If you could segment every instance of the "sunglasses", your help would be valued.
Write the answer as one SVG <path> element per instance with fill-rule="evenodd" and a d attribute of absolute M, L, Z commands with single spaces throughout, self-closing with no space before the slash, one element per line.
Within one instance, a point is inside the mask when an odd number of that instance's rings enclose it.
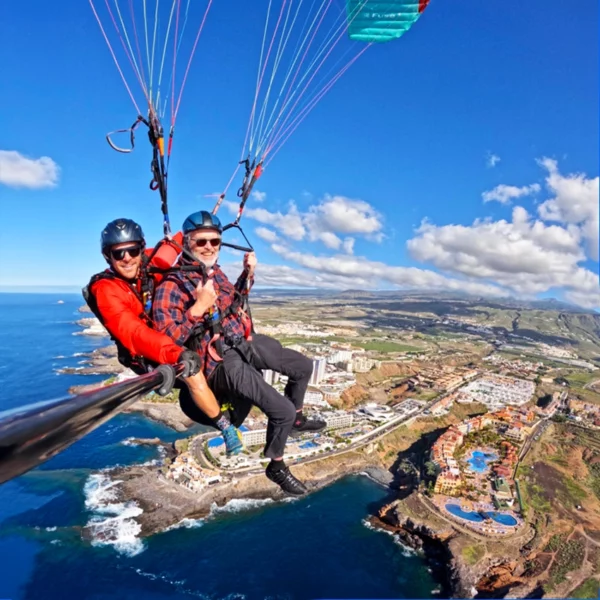
<path fill-rule="evenodd" d="M 119 249 L 114 249 L 110 250 L 111 257 L 115 260 L 119 261 L 124 259 L 126 252 L 132 258 L 136 258 L 140 255 L 142 250 L 140 246 L 131 247 Z"/>
<path fill-rule="evenodd" d="M 199 247 L 205 247 L 208 243 L 214 248 L 218 248 L 221 244 L 221 238 L 215 238 L 205 239 L 201 238 L 199 239 L 190 240 L 190 244 Z"/>

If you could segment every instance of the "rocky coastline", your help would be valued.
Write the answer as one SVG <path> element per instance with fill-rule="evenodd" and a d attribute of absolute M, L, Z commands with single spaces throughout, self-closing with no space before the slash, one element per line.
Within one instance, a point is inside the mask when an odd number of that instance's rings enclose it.
<path fill-rule="evenodd" d="M 538 597 L 533 583 L 517 575 L 524 571 L 519 551 L 524 543 L 504 544 L 483 544 L 485 551 L 481 559 L 473 562 L 469 548 L 477 547 L 478 542 L 455 526 L 439 518 L 427 507 L 418 493 L 414 492 L 399 500 L 392 472 L 383 466 L 376 452 L 368 454 L 365 449 L 309 463 L 293 465 L 294 472 L 307 483 L 310 492 L 314 492 L 348 475 L 360 473 L 391 490 L 388 503 L 366 519 L 370 526 L 397 536 L 401 543 L 422 554 L 427 560 L 434 576 L 441 584 L 440 596 L 465 598 Z M 233 500 L 248 500 L 281 501 L 285 499 L 283 492 L 265 477 L 263 472 L 236 477 L 229 481 L 205 488 L 202 492 L 194 492 L 165 477 L 156 463 L 111 469 L 107 474 L 114 484 L 112 488 L 116 502 L 135 504 L 139 510 L 134 519 L 139 527 L 139 537 L 144 538 L 176 526 L 183 522 L 207 517 L 215 507 L 222 507 Z M 176 401 L 151 402 L 146 396 L 126 409 L 127 413 L 140 412 L 150 419 L 164 424 L 179 432 L 187 431 L 194 423 L 182 413 Z M 87 353 L 85 366 L 59 371 L 65 373 L 123 376 L 126 369 L 117 362 L 115 345 L 111 345 Z M 175 447 L 157 438 L 150 440 L 126 440 L 130 444 L 151 444 L 163 448 L 163 457 L 172 458 L 178 453 Z M 69 393 L 81 393 L 110 383 L 112 378 L 100 383 L 71 387 Z M 90 317 L 77 321 L 86 335 L 98 335 Z M 94 538 L 93 527 L 85 526 L 83 532 L 84 539 Z"/>
<path fill-rule="evenodd" d="M 493 540 L 469 534 L 453 523 L 434 513 L 427 505 L 426 501 L 420 493 L 414 492 L 406 498 L 394 501 L 382 507 L 376 516 L 369 517 L 370 524 L 397 536 L 402 543 L 423 554 L 427 559 L 434 575 L 441 583 L 446 597 L 470 598 L 505 598 L 543 597 L 543 590 L 540 590 L 535 579 L 527 577 L 522 549 L 531 539 L 534 533 L 528 526 L 518 535 L 505 540 Z"/>
<path fill-rule="evenodd" d="M 134 518 L 140 527 L 140 537 L 146 537 L 173 527 L 186 519 L 200 519 L 208 516 L 214 507 L 222 507 L 232 500 L 262 500 L 283 501 L 286 497 L 279 487 L 268 480 L 262 471 L 256 473 L 234 477 L 231 481 L 208 487 L 201 492 L 194 492 L 164 477 L 158 466 L 141 465 L 114 469 L 110 473 L 116 502 L 134 502 L 142 511 Z M 293 466 L 294 472 L 305 481 L 310 492 L 316 491 L 347 475 L 358 473 L 370 467 L 377 467 L 372 458 L 359 451 L 313 463 Z"/>

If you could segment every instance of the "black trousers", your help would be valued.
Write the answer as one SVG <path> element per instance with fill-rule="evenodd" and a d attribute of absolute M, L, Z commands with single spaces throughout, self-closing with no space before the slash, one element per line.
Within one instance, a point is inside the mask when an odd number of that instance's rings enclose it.
<path fill-rule="evenodd" d="M 264 335 L 255 334 L 251 343 L 244 342 L 235 348 L 225 351 L 222 362 L 210 377 L 208 382 L 220 404 L 230 403 L 230 421 L 238 427 L 244 421 L 253 405 L 258 406 L 266 415 L 268 419 L 265 452 L 265 456 L 269 458 L 283 457 L 286 442 L 296 416 L 296 411 L 302 409 L 306 390 L 312 373 L 312 360 L 296 351 L 285 348 L 275 339 Z M 213 424 L 198 408 L 193 402 L 186 388 L 181 390 L 180 401 L 183 412 L 193 420 L 208 425 Z M 261 371 L 268 369 L 275 371 L 288 376 L 288 382 L 282 395 L 264 381 Z"/>

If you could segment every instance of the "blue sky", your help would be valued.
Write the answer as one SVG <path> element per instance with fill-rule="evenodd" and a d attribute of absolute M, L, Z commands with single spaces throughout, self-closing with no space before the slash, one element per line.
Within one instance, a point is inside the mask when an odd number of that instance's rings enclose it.
<path fill-rule="evenodd" d="M 567 12 L 564 0 L 530 0 L 512 8 L 499 0 L 433 1 L 411 31 L 399 40 L 369 48 L 320 102 L 276 156 L 257 186 L 261 198 L 250 198 L 242 224 L 255 245 L 260 262 L 259 281 L 264 284 L 352 288 L 426 287 L 433 289 L 461 289 L 490 295 L 555 296 L 588 307 L 600 307 L 598 288 L 598 5 L 584 0 Z M 67 0 L 50 3 L 34 0 L 27 3 L 4 3 L 0 9 L 3 129 L 0 144 L 0 285 L 81 285 L 104 265 L 99 252 L 99 232 L 107 222 L 122 215 L 140 221 L 150 242 L 162 236 L 162 222 L 157 193 L 148 191 L 150 148 L 141 129 L 135 153 L 123 156 L 110 149 L 103 137 L 109 131 L 130 125 L 136 114 L 87 2 Z M 239 158 L 253 98 L 267 2 L 213 1 L 181 101 L 170 173 L 170 214 L 176 229 L 190 212 L 214 205 L 205 195 L 222 190 Z M 219 214 L 225 221 L 232 216 L 225 205 Z M 228 253 L 221 262 L 238 259 Z"/>

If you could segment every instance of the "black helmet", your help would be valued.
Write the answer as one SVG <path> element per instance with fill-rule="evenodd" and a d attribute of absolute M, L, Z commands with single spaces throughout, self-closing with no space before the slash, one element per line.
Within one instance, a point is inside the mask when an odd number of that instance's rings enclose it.
<path fill-rule="evenodd" d="M 107 224 L 101 234 L 101 246 L 102 254 L 106 256 L 108 248 L 114 245 L 129 242 L 137 242 L 145 247 L 145 241 L 143 232 L 141 227 L 131 219 L 119 218 Z"/>
<path fill-rule="evenodd" d="M 207 211 L 202 210 L 194 213 L 187 217 L 183 224 L 182 229 L 184 235 L 196 230 L 203 229 L 217 230 L 220 235 L 223 229 L 219 218 Z"/>

